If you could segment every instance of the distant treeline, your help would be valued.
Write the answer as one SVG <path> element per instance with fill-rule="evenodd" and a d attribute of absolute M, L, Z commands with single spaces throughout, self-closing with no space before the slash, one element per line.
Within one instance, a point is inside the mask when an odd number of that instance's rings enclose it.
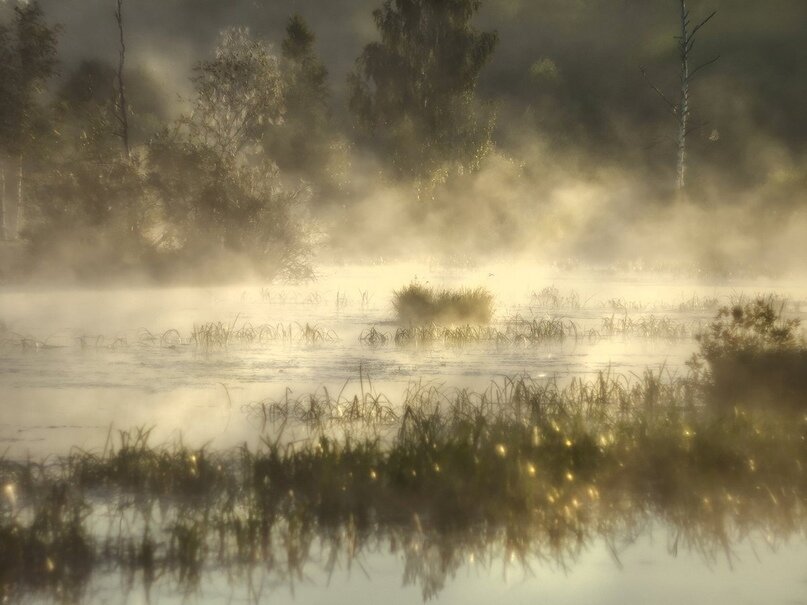
<path fill-rule="evenodd" d="M 375 188 L 394 187 L 406 193 L 395 200 L 408 206 L 397 217 L 415 225 L 446 225 L 477 202 L 480 186 L 472 180 L 494 153 L 507 158 L 517 179 L 549 186 L 552 176 L 529 164 L 531 144 L 574 159 L 580 165 L 631 170 L 656 199 L 671 198 L 674 180 L 676 90 L 678 0 L 641 4 L 587 0 L 573 3 L 459 0 L 386 0 L 379 6 L 343 0 L 312 15 L 328 42 L 321 46 L 307 20 L 281 3 L 235 3 L 224 12 L 208 3 L 177 2 L 168 7 L 117 0 L 117 10 L 99 6 L 91 24 L 116 42 L 107 55 L 76 60 L 75 33 L 55 23 L 69 6 L 32 2 L 0 8 L 0 182 L 2 239 L 23 242 L 17 276 L 48 273 L 83 279 L 138 276 L 162 280 L 310 274 L 310 254 L 324 238 L 345 239 L 361 230 L 350 207 L 357 198 L 372 199 Z M 721 62 L 693 88 L 689 188 L 708 188 L 727 179 L 741 187 L 778 182 L 768 201 L 786 200 L 806 179 L 800 163 L 807 126 L 803 112 L 794 105 L 807 80 L 784 72 L 804 52 L 788 19 L 807 12 L 801 4 L 783 0 L 781 14 L 766 14 L 743 37 L 755 50 L 738 46 L 738 31 L 760 12 L 753 2 L 723 10 L 703 39 L 702 57 L 722 54 Z M 164 50 L 159 32 L 180 15 L 198 20 L 197 30 L 186 29 L 174 41 L 193 40 L 216 25 L 218 39 L 213 53 L 200 53 L 192 71 L 181 76 L 190 86 L 162 79 L 131 49 L 147 40 Z M 333 30 L 335 21 L 371 13 L 376 32 L 346 71 L 334 45 Z M 501 207 L 498 226 L 512 224 L 511 209 Z M 76 30 L 94 37 L 87 24 L 70 17 Z M 348 74 L 332 78 L 326 66 L 329 61 Z M 67 61 L 59 47 L 64 38 L 71 39 Z M 379 220 L 392 220 L 379 198 Z M 285 32 L 275 32 L 282 4 Z M 771 162 L 782 169 L 777 181 L 771 177 Z M 360 207 L 365 219 L 373 204 Z"/>

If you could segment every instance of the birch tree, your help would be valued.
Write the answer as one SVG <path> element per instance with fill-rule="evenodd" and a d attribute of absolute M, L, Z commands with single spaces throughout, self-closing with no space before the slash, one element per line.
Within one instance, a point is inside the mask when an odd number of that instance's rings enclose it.
<path fill-rule="evenodd" d="M 278 59 L 265 42 L 251 37 L 246 29 L 234 28 L 223 31 L 214 58 L 197 64 L 193 80 L 195 93 L 190 114 L 183 117 L 174 128 L 167 129 L 150 142 L 148 158 L 153 177 L 152 182 L 164 214 L 164 227 L 159 244 L 162 252 L 174 259 L 178 266 L 200 267 L 212 273 L 222 271 L 221 277 L 230 277 L 243 260 L 249 261 L 254 269 L 264 275 L 280 270 L 297 274 L 306 271 L 307 235 L 298 213 L 302 211 L 303 190 L 285 190 L 277 166 L 264 152 L 261 141 L 268 126 L 282 122 L 285 112 L 282 78 Z"/>
<path fill-rule="evenodd" d="M 283 84 L 278 59 L 265 42 L 252 38 L 246 28 L 231 28 L 222 32 L 213 60 L 200 62 L 195 68 L 193 82 L 196 94 L 191 115 L 184 121 L 192 136 L 212 148 L 221 158 L 238 158 L 248 147 L 257 145 L 268 126 L 282 122 L 285 112 Z"/>
<path fill-rule="evenodd" d="M 35 146 L 42 120 L 43 107 L 39 98 L 56 68 L 56 47 L 59 28 L 50 26 L 45 21 L 43 12 L 37 1 L 14 7 L 14 22 L 11 28 L 5 27 L 0 35 L 0 77 L 0 81 L 0 149 L 10 161 L 5 163 L 5 180 L 10 180 L 8 174 L 14 171 L 16 195 L 16 230 L 18 236 L 25 223 L 25 179 L 27 156 Z M 5 226 L 8 231 L 8 203 L 4 213 Z"/>

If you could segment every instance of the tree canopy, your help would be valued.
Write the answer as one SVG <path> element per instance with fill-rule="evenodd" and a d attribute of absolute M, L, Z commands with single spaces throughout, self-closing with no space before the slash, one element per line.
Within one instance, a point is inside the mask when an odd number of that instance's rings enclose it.
<path fill-rule="evenodd" d="M 492 117 L 480 111 L 475 95 L 479 74 L 490 59 L 497 42 L 496 32 L 479 32 L 470 22 L 481 6 L 479 0 L 385 0 L 384 4 L 372 14 L 381 39 L 366 46 L 357 61 L 355 70 L 350 77 L 350 106 L 357 125 L 365 134 L 370 143 L 388 156 L 396 175 L 424 178 L 441 168 L 463 171 L 475 169 L 490 147 Z"/>

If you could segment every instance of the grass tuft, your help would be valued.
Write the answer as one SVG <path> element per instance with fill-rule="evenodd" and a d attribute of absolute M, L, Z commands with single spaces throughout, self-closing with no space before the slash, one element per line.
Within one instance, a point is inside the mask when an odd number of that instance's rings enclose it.
<path fill-rule="evenodd" d="M 399 322 L 412 325 L 465 323 L 486 324 L 491 321 L 493 314 L 493 295 L 485 288 L 437 289 L 414 283 L 393 293 L 393 305 Z"/>

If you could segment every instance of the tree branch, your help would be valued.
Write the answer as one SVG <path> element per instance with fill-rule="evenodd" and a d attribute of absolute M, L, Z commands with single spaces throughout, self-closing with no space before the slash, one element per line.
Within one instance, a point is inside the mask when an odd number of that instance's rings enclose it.
<path fill-rule="evenodd" d="M 678 116 L 678 106 L 674 103 L 669 100 L 660 89 L 651 82 L 644 67 L 641 67 L 640 70 L 646 81 L 652 90 L 654 90 L 659 97 L 668 105 L 673 115 Z"/>
<path fill-rule="evenodd" d="M 714 11 L 707 17 L 696 26 L 692 31 L 690 35 L 690 38 L 694 37 L 697 32 L 717 15 L 717 11 Z"/>
<path fill-rule="evenodd" d="M 707 67 L 715 63 L 720 59 L 720 55 L 717 55 L 715 58 L 702 64 L 693 70 L 689 75 L 687 81 L 690 82 L 698 72 Z"/>

